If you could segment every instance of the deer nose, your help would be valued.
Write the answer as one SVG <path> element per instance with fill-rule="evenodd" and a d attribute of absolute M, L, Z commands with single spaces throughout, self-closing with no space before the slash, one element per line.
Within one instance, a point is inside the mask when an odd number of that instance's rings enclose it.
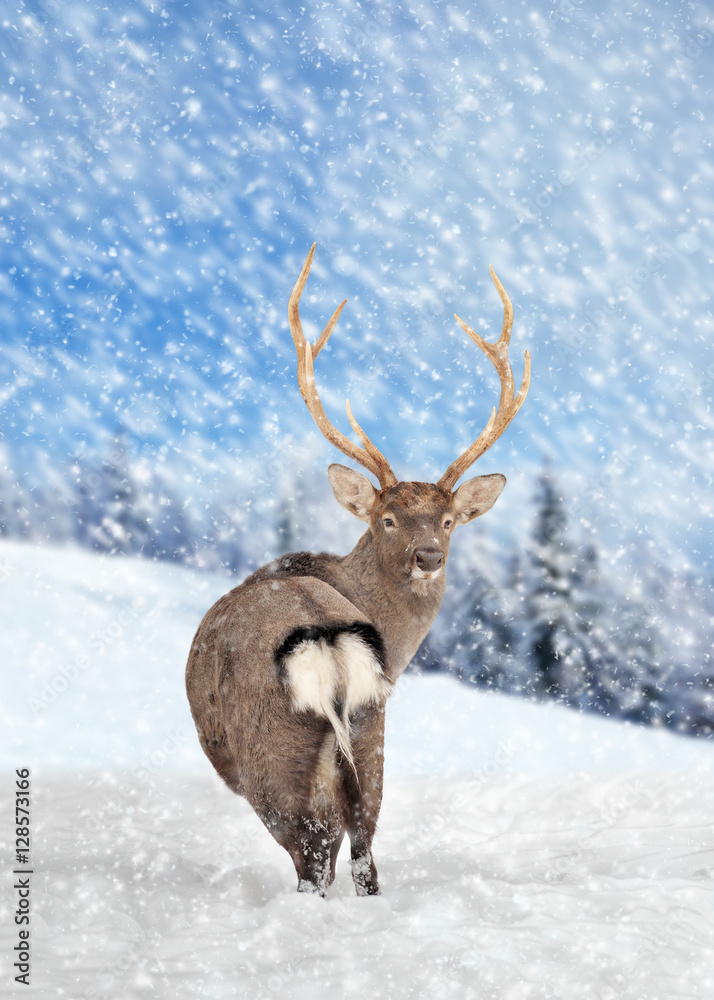
<path fill-rule="evenodd" d="M 423 548 L 417 550 L 415 554 L 416 565 L 421 570 L 425 572 L 433 572 L 439 569 L 443 563 L 444 555 L 442 550 L 434 548 Z"/>

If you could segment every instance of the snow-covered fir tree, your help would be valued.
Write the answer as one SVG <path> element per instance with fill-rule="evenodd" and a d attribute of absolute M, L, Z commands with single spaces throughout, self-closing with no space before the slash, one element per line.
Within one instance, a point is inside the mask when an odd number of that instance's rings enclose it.
<path fill-rule="evenodd" d="M 555 481 L 546 468 L 537 481 L 535 524 L 528 553 L 520 558 L 515 586 L 520 595 L 522 626 L 522 655 L 528 666 L 532 696 L 555 699 L 578 708 L 623 717 L 640 722 L 673 722 L 666 709 L 668 675 L 658 657 L 659 640 L 656 621 L 648 615 L 642 602 L 613 571 L 605 575 L 595 542 L 580 540 Z"/>
<path fill-rule="evenodd" d="M 524 624 L 524 653 L 528 664 L 532 691 L 537 696 L 578 703 L 586 698 L 592 669 L 585 637 L 587 624 L 575 602 L 574 593 L 578 560 L 567 536 L 568 518 L 563 502 L 556 489 L 550 474 L 546 471 L 539 477 L 536 498 L 536 520 L 529 550 L 519 567 L 516 586 L 522 597 L 522 616 Z M 580 583 L 588 577 L 585 571 L 580 576 Z"/>

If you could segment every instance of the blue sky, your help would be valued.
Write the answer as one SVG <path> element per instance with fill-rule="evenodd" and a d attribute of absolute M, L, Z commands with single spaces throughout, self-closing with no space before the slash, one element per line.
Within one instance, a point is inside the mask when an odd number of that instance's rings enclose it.
<path fill-rule="evenodd" d="M 286 5 L 267 12 L 220 0 L 199 10 L 174 5 L 49 3 L 35 15 L 7 11 L 0 130 L 3 141 L 1 320 L 5 463 L 19 476 L 102 448 L 120 425 L 128 429 L 136 454 L 208 484 L 232 476 L 236 489 L 251 490 L 243 473 L 264 456 L 289 456 L 291 443 L 310 440 L 316 470 L 338 457 L 313 431 L 295 384 L 293 349 L 286 323 L 287 297 L 309 246 L 319 244 L 303 306 L 304 326 L 315 337 L 339 300 L 350 299 L 329 348 L 316 367 L 325 407 L 346 433 L 344 398 L 403 478 L 434 478 L 477 436 L 497 398 L 497 379 L 453 319 L 454 311 L 492 340 L 501 328 L 501 305 L 487 272 L 492 263 L 515 303 L 512 360 L 518 382 L 526 347 L 533 356 L 533 383 L 527 403 L 505 436 L 480 463 L 477 471 L 507 474 L 512 500 L 495 518 L 519 523 L 546 455 L 578 519 L 604 537 L 612 551 L 635 540 L 702 567 L 711 555 L 712 238 L 711 65 L 714 38 L 705 5 L 626 7 L 611 3 L 594 13 L 583 3 L 487 4 L 332 4 L 295 13 Z"/>

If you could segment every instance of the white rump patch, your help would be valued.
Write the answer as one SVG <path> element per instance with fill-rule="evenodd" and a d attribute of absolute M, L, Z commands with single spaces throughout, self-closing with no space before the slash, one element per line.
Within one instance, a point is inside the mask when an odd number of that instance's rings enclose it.
<path fill-rule="evenodd" d="M 391 690 L 391 685 L 384 675 L 380 664 L 370 647 L 357 636 L 346 632 L 338 635 L 333 645 L 324 639 L 305 641 L 283 660 L 294 711 L 313 710 L 318 716 L 328 719 L 333 728 L 340 750 L 355 770 L 350 738 L 349 716 L 361 707 L 384 703 Z M 341 716 L 336 712 L 338 703 L 341 707 Z"/>

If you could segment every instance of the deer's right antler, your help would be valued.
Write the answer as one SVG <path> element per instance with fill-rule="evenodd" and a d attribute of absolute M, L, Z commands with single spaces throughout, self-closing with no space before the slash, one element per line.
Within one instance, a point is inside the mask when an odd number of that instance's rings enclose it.
<path fill-rule="evenodd" d="M 514 379 L 508 356 L 508 352 L 513 320 L 513 308 L 509 297 L 491 266 L 490 273 L 504 307 L 504 317 L 501 335 L 496 343 L 489 343 L 457 316 L 455 318 L 462 328 L 492 362 L 499 376 L 501 388 L 498 410 L 494 407 L 487 425 L 473 444 L 452 463 L 436 485 L 451 491 L 458 479 L 501 435 L 516 415 L 526 397 L 530 383 L 531 369 L 530 353 L 526 349 L 523 379 L 518 393 L 514 395 Z"/>
<path fill-rule="evenodd" d="M 328 340 L 336 325 L 347 299 L 338 306 L 315 344 L 311 345 L 304 336 L 299 314 L 299 302 L 308 277 L 316 245 L 313 243 L 290 297 L 288 309 L 290 330 L 296 347 L 298 362 L 298 386 L 309 411 L 320 431 L 331 444 L 376 476 L 382 489 L 396 485 L 398 481 L 385 457 L 370 440 L 354 418 L 348 399 L 346 406 L 348 418 L 363 447 L 357 446 L 332 425 L 326 415 L 317 391 L 312 363 Z"/>

